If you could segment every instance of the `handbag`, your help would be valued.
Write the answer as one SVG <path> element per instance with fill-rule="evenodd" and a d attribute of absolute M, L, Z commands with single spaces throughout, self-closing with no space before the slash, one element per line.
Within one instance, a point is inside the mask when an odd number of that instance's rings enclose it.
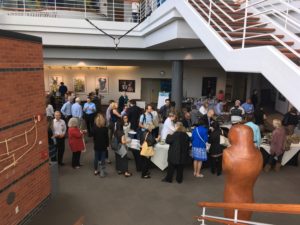
<path fill-rule="evenodd" d="M 124 144 L 119 144 L 119 147 L 117 151 L 115 152 L 122 157 L 120 158 L 123 158 L 127 153 L 127 146 Z"/>
<path fill-rule="evenodd" d="M 142 156 L 149 157 L 153 156 L 155 152 L 153 146 L 148 146 L 147 139 L 149 133 L 149 131 L 146 135 L 144 143 L 142 144 L 142 148 L 140 154 Z"/>
<path fill-rule="evenodd" d="M 114 136 L 112 140 L 111 146 L 112 150 L 117 151 L 118 151 L 119 147 L 119 145 L 118 140 L 116 136 Z"/>
<path fill-rule="evenodd" d="M 220 136 L 220 145 L 225 146 L 226 147 L 230 145 L 228 138 L 225 137 L 223 133 L 223 129 L 222 132 L 222 134 Z"/>

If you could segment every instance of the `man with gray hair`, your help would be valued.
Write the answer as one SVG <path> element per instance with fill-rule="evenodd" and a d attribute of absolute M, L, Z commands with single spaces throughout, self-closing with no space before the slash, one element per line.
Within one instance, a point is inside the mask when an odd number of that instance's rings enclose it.
<path fill-rule="evenodd" d="M 64 165 L 63 161 L 63 157 L 65 149 L 65 140 L 66 126 L 65 121 L 61 119 L 61 113 L 58 111 L 56 111 L 54 115 L 55 117 L 55 119 L 53 121 L 53 132 L 56 142 L 56 147 L 58 159 L 58 164 L 62 166 Z"/>
<path fill-rule="evenodd" d="M 238 100 L 235 101 L 235 106 L 230 109 L 231 119 L 232 124 L 236 124 L 241 122 L 245 113 L 244 109 L 240 106 L 241 102 Z"/>
<path fill-rule="evenodd" d="M 69 100 L 65 103 L 63 105 L 61 109 L 61 112 L 66 123 L 67 125 L 69 120 L 72 116 L 72 112 L 71 111 L 72 105 L 71 101 L 72 103 L 72 97 L 69 96 L 68 99 Z"/>
<path fill-rule="evenodd" d="M 78 120 L 78 124 L 80 128 L 82 116 L 83 115 L 82 108 L 82 106 L 80 104 L 81 101 L 80 98 L 77 97 L 75 100 L 75 102 L 72 106 L 71 109 L 72 117 L 77 118 Z"/>

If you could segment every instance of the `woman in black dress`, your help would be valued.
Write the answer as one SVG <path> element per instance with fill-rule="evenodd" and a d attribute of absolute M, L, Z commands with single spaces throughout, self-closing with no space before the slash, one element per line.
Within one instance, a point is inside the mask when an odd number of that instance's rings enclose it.
<path fill-rule="evenodd" d="M 125 177 L 129 177 L 133 175 L 128 171 L 128 159 L 127 154 L 122 156 L 117 153 L 117 151 L 115 152 L 116 162 L 116 169 L 119 175 L 120 174 L 124 174 Z M 118 146 L 121 147 L 121 145 L 126 145 L 126 140 L 123 128 L 123 123 L 119 121 L 119 122 L 116 123 L 116 130 L 114 133 L 114 137 L 116 140 Z"/>
<path fill-rule="evenodd" d="M 183 175 L 184 165 L 188 162 L 189 158 L 190 139 L 188 135 L 186 134 L 186 130 L 181 122 L 177 122 L 175 126 L 176 130 L 172 135 L 168 135 L 166 139 L 166 143 L 170 145 L 168 153 L 168 168 L 166 177 L 161 181 L 166 182 L 172 183 L 173 175 L 176 169 L 176 179 L 177 183 L 182 183 L 183 179 Z"/>
<path fill-rule="evenodd" d="M 212 125 L 213 130 L 210 135 L 209 138 L 209 142 L 211 145 L 209 151 L 211 158 L 211 171 L 213 174 L 217 173 L 217 176 L 220 176 L 222 172 L 222 157 L 223 151 L 225 147 L 221 145 L 220 144 L 220 136 L 222 135 L 222 131 L 220 127 L 219 126 L 218 122 L 213 122 Z"/>

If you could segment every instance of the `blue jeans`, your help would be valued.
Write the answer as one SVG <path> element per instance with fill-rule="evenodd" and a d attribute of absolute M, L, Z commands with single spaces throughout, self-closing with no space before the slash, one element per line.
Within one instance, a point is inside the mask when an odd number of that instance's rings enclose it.
<path fill-rule="evenodd" d="M 102 151 L 93 151 L 95 152 L 94 163 L 94 168 L 96 172 L 98 169 L 98 165 L 100 160 L 102 166 L 106 165 L 105 164 L 106 155 L 106 151 L 104 150 Z"/>

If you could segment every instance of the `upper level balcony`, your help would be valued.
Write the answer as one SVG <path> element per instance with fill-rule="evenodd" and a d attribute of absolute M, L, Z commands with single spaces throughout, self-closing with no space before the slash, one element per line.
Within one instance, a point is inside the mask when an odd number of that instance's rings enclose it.
<path fill-rule="evenodd" d="M 167 0 L 94 0 L 0 0 L 0 13 L 3 13 L 7 15 L 39 17 L 62 18 L 71 18 L 78 19 L 87 18 L 95 20 L 122 22 L 137 23 L 142 21 Z"/>

